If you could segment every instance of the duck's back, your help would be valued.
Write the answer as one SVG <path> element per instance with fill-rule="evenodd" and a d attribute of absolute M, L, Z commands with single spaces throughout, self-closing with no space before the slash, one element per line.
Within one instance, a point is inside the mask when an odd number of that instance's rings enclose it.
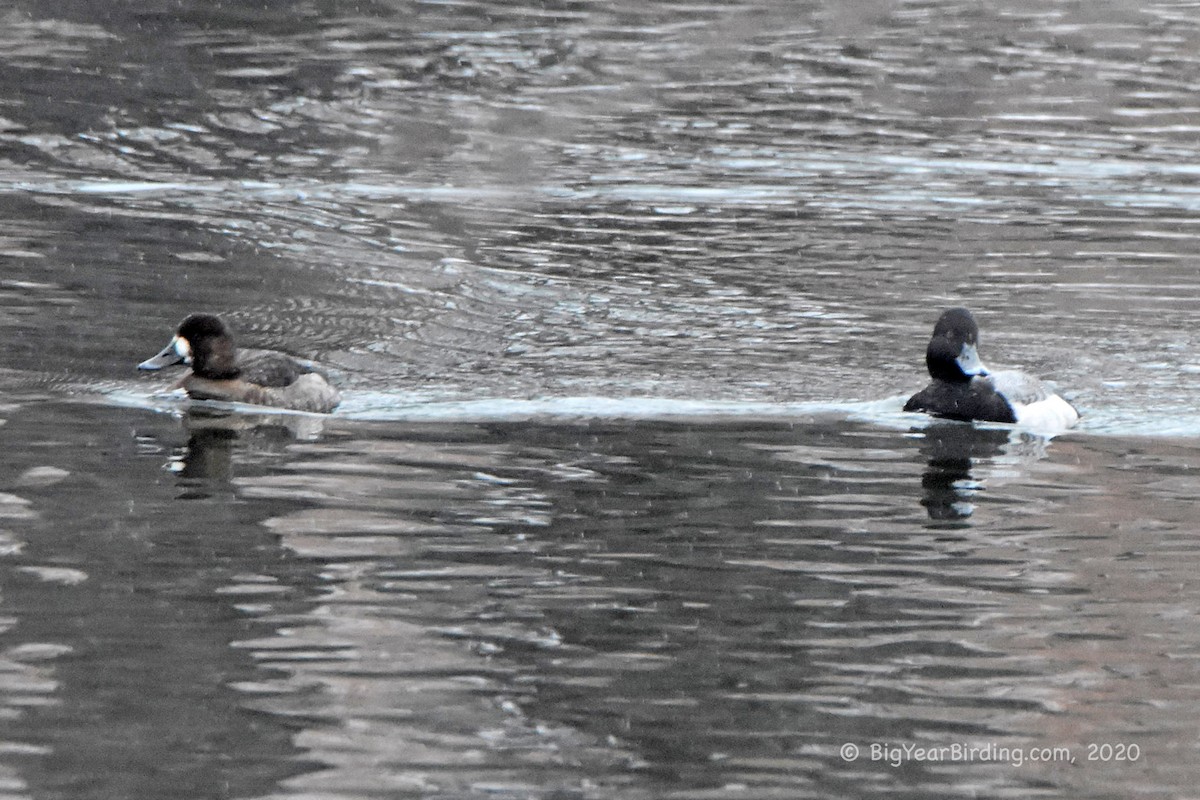
<path fill-rule="evenodd" d="M 310 362 L 304 362 L 277 351 L 252 349 L 239 349 L 237 363 L 243 380 L 261 386 L 273 388 L 280 388 L 289 386 L 307 374 L 319 373 Z"/>
<path fill-rule="evenodd" d="M 1054 388 L 1044 381 L 1024 372 L 1017 370 L 1004 370 L 991 373 L 986 378 L 990 382 L 997 392 L 1013 403 L 1027 405 L 1046 400 L 1055 395 Z"/>

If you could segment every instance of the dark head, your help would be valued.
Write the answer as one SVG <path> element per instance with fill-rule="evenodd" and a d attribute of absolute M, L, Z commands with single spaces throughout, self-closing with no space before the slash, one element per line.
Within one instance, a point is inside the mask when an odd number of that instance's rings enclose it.
<path fill-rule="evenodd" d="M 236 354 L 231 333 L 222 320 L 212 314 L 194 314 L 187 317 L 180 325 L 173 339 L 159 354 L 139 364 L 138 369 L 154 370 L 180 363 L 191 365 L 193 373 L 201 377 L 220 380 L 239 377 L 240 372 L 236 365 Z"/>
<path fill-rule="evenodd" d="M 926 354 L 926 363 L 931 376 L 936 380 L 960 383 L 968 382 L 974 377 L 988 374 L 986 369 L 980 361 L 976 350 L 978 341 L 978 327 L 970 311 L 965 308 L 953 308 L 944 312 L 937 321 Z"/>

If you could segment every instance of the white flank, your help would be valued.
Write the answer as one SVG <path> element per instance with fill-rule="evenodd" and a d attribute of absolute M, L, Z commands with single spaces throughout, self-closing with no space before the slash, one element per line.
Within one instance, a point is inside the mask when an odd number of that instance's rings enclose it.
<path fill-rule="evenodd" d="M 1018 425 L 1040 432 L 1052 433 L 1064 431 L 1074 426 L 1079 421 L 1079 414 L 1072 405 L 1056 394 L 1052 394 L 1044 399 L 1028 404 L 1012 403 Z"/>

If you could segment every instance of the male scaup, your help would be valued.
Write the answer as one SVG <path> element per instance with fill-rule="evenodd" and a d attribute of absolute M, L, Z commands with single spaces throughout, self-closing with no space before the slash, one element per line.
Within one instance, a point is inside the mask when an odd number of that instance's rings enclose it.
<path fill-rule="evenodd" d="M 268 350 L 236 350 L 230 330 L 219 317 L 208 314 L 192 314 L 183 321 L 171 341 L 159 354 L 137 365 L 141 370 L 155 370 L 181 363 L 191 365 L 191 371 L 176 385 L 185 389 L 191 398 L 238 402 L 310 412 L 329 413 L 340 403 L 340 395 L 314 367 L 282 353 Z"/>
<path fill-rule="evenodd" d="M 978 327 L 970 311 L 964 308 L 953 308 L 944 312 L 937 321 L 926 354 L 926 364 L 933 380 L 930 385 L 910 398 L 904 407 L 904 411 L 925 412 L 935 416 L 964 421 L 975 420 L 1019 424 L 1044 430 L 1066 430 L 1080 419 L 1077 410 L 1042 381 L 1019 371 L 989 372 L 980 361 L 977 351 Z"/>

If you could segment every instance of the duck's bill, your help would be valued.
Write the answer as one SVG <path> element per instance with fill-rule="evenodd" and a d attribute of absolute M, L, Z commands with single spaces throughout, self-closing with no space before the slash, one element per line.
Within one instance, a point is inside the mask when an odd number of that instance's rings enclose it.
<path fill-rule="evenodd" d="M 138 364 L 138 370 L 157 370 L 177 364 L 190 363 L 190 347 L 186 340 L 176 336 L 171 341 L 160 353 Z"/>
<path fill-rule="evenodd" d="M 978 354 L 974 345 L 970 344 L 963 344 L 960 354 L 956 359 L 962 373 L 967 376 L 987 376 L 989 372 L 979 358 Z"/>

